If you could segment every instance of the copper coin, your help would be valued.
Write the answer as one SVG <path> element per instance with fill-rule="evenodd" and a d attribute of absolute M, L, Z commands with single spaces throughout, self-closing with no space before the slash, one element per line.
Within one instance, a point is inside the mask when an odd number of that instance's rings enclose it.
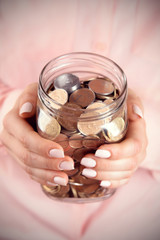
<path fill-rule="evenodd" d="M 83 148 L 79 148 L 81 149 L 76 149 L 73 154 L 73 159 L 77 161 L 78 162 L 80 162 L 83 157 L 87 154 L 90 153 L 94 153 L 95 152 L 94 149 L 90 148 L 91 149 Z"/>
<path fill-rule="evenodd" d="M 82 107 L 85 107 L 92 103 L 95 99 L 95 95 L 93 91 L 87 88 L 82 88 L 80 89 L 79 89 L 75 91 L 70 95 L 69 102 L 74 103 Z"/>
<path fill-rule="evenodd" d="M 66 170 L 62 172 L 64 172 L 70 177 L 71 177 L 77 174 L 79 171 L 78 167 L 72 170 Z"/>
<path fill-rule="evenodd" d="M 87 135 L 89 136 L 85 136 L 82 142 L 83 146 L 87 148 L 95 148 L 95 149 L 101 145 L 101 143 L 100 138 L 96 135 Z"/>
<path fill-rule="evenodd" d="M 85 177 L 85 176 L 80 175 L 78 181 L 84 185 L 87 185 L 97 183 L 98 180 Z"/>
<path fill-rule="evenodd" d="M 113 93 L 114 91 L 114 87 L 112 82 L 107 80 L 108 79 L 99 79 L 101 78 L 90 81 L 89 86 L 89 88 L 97 94 L 104 95 L 109 95 Z"/>
<path fill-rule="evenodd" d="M 77 130 L 73 130 L 73 131 L 62 128 L 61 131 L 61 133 L 67 136 L 68 137 L 72 136 L 72 135 L 77 133 L 78 131 Z"/>
<path fill-rule="evenodd" d="M 61 133 L 53 140 L 63 147 L 63 149 L 67 149 L 68 145 L 69 145 L 68 141 L 68 137 L 64 134 Z"/>
<path fill-rule="evenodd" d="M 72 103 L 66 103 L 63 108 L 63 105 L 59 111 L 59 114 L 58 121 L 64 128 L 70 131 L 74 131 L 77 130 L 77 118 L 81 115 L 82 111 L 81 113 L 81 107 L 76 104 Z"/>
<path fill-rule="evenodd" d="M 51 122 L 48 124 L 47 125 L 45 129 L 45 133 L 49 136 L 50 136 L 53 141 L 60 133 L 61 129 L 61 127 L 56 119 L 52 118 Z"/>
<path fill-rule="evenodd" d="M 81 192 L 82 192 L 86 194 L 91 194 L 95 192 L 99 187 L 99 183 L 93 183 L 95 184 L 85 185 L 84 185 L 82 189 L 78 191 Z"/>
<path fill-rule="evenodd" d="M 70 145 L 67 145 L 69 146 L 65 149 L 64 150 L 65 155 L 72 157 L 73 157 L 73 154 L 75 150 L 74 148 L 70 147 Z"/>
<path fill-rule="evenodd" d="M 98 119 L 99 115 L 99 113 L 95 111 L 93 112 L 88 112 L 81 114 L 79 121 L 77 125 L 79 131 L 84 135 L 92 135 L 97 134 L 102 130 L 104 125 L 105 125 L 106 122 L 105 119 Z M 87 122 L 86 120 L 87 117 Z"/>
<path fill-rule="evenodd" d="M 73 148 L 80 148 L 84 146 L 82 144 L 83 136 L 77 133 L 78 134 L 73 134 L 69 139 L 69 145 Z"/>
<path fill-rule="evenodd" d="M 66 91 L 63 89 L 57 89 L 55 90 L 54 90 L 48 93 L 50 94 L 48 94 L 55 102 L 55 103 L 51 101 L 51 103 L 50 101 L 52 107 L 56 109 L 58 109 L 62 106 L 58 105 L 60 104 L 64 105 L 67 101 L 68 99 L 68 95 L 67 91 Z"/>

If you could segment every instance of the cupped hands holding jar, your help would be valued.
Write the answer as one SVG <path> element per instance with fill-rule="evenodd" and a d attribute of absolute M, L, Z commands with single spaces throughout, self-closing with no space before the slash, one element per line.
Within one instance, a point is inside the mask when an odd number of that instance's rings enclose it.
<path fill-rule="evenodd" d="M 4 127 L 0 137 L 2 141 L 9 153 L 29 175 L 34 180 L 41 184 L 52 186 L 56 184 L 67 185 L 68 181 L 68 176 L 63 170 L 74 170 L 74 162 L 72 158 L 64 154 L 62 146 L 55 142 L 41 137 L 34 129 L 31 123 L 31 118 L 36 114 L 37 94 L 37 83 L 32 84 L 27 86 L 18 99 L 10 112 L 5 117 L 3 123 Z M 101 186 L 109 188 L 117 188 L 127 183 L 145 157 L 146 153 L 147 143 L 146 128 L 145 121 L 143 117 L 143 107 L 140 98 L 129 88 L 127 101 L 128 113 L 128 130 L 125 139 L 119 143 L 103 144 L 95 150 L 95 154 L 91 153 L 88 154 L 82 158 L 81 163 L 84 167 L 82 174 L 86 177 L 99 180 Z"/>

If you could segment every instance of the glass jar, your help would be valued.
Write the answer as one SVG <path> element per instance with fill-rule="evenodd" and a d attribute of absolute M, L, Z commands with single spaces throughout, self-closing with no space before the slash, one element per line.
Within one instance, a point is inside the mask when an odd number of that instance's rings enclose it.
<path fill-rule="evenodd" d="M 115 189 L 109 188 L 104 188 L 100 186 L 100 181 L 85 177 L 81 174 L 84 167 L 80 163 L 81 158 L 89 153 L 94 153 L 99 146 L 103 144 L 108 144 L 121 141 L 125 136 L 127 129 L 127 109 L 126 105 L 127 89 L 127 82 L 126 77 L 122 69 L 113 61 L 105 57 L 95 54 L 84 52 L 73 52 L 56 58 L 47 63 L 43 69 L 40 75 L 38 92 L 37 113 L 37 129 L 39 134 L 43 137 L 59 143 L 63 147 L 65 155 L 71 156 L 75 163 L 75 170 L 65 171 L 68 175 L 69 181 L 67 186 L 55 186 L 51 187 L 46 185 L 42 186 L 43 191 L 51 198 L 63 201 L 81 203 L 97 201 L 110 197 L 115 191 Z M 69 91 L 66 86 L 71 83 L 70 79 L 78 81 Z M 52 97 L 57 89 L 61 90 L 56 98 Z M 65 89 L 61 86 L 65 84 Z M 56 85 L 60 86 L 57 88 Z"/>

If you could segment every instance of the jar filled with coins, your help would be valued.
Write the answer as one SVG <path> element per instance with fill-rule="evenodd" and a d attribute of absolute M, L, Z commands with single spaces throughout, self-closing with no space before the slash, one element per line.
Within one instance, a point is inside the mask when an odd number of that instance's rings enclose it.
<path fill-rule="evenodd" d="M 126 77 L 122 69 L 115 63 L 111 60 L 102 56 L 95 54 L 82 52 L 80 53 L 71 53 L 56 58 L 50 61 L 43 69 L 40 76 L 38 92 L 37 113 L 37 131 L 43 137 L 56 142 L 63 147 L 65 155 L 72 157 L 75 163 L 75 169 L 66 171 L 69 179 L 67 186 L 60 185 L 54 186 L 41 185 L 43 190 L 50 198 L 71 202 L 78 202 L 82 203 L 96 201 L 108 198 L 115 192 L 115 189 L 104 188 L 100 186 L 100 181 L 86 177 L 81 174 L 84 167 L 80 163 L 81 159 L 88 153 L 94 153 L 99 146 L 103 144 L 107 144 L 119 142 L 124 138 L 127 130 L 127 109 L 126 105 L 127 89 L 127 82 Z"/>

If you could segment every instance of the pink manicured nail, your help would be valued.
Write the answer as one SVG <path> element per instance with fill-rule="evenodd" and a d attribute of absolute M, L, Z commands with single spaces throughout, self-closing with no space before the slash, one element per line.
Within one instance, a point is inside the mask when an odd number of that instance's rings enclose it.
<path fill-rule="evenodd" d="M 104 187 L 108 187 L 111 186 L 111 182 L 106 180 L 102 180 L 104 181 L 101 181 L 100 186 Z"/>
<path fill-rule="evenodd" d="M 57 177 L 59 176 L 55 177 L 54 178 L 54 183 L 65 186 L 67 185 L 66 179 L 61 177 Z"/>
<path fill-rule="evenodd" d="M 64 158 L 64 154 L 63 150 L 57 149 L 51 149 L 49 152 L 50 157 L 60 158 Z"/>
<path fill-rule="evenodd" d="M 81 159 L 81 164 L 87 167 L 95 167 L 96 165 L 96 161 L 94 159 L 90 158 L 85 158 L 85 157 Z"/>
<path fill-rule="evenodd" d="M 95 170 L 91 169 L 89 169 L 85 168 L 84 170 L 83 168 L 82 175 L 83 175 L 87 177 L 96 177 L 97 173 Z"/>
<path fill-rule="evenodd" d="M 133 112 L 141 118 L 143 118 L 143 114 L 140 108 L 138 108 L 140 107 L 134 104 L 133 107 Z"/>
<path fill-rule="evenodd" d="M 20 109 L 19 113 L 20 115 L 24 113 L 28 113 L 32 111 L 33 107 L 33 105 L 29 102 L 27 102 L 23 104 Z"/>
<path fill-rule="evenodd" d="M 98 149 L 95 153 L 95 156 L 101 158 L 109 158 L 111 155 L 111 153 L 107 150 Z"/>
<path fill-rule="evenodd" d="M 69 161 L 65 161 L 61 162 L 59 166 L 61 170 L 73 170 L 74 168 L 74 163 Z"/>

